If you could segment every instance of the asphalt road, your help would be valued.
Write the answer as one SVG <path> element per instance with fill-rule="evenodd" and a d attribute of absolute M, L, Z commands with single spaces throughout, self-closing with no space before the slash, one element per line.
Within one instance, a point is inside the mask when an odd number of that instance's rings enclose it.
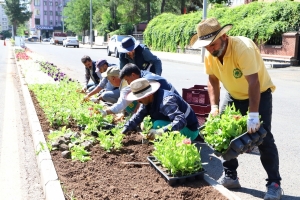
<path fill-rule="evenodd" d="M 12 48 L 8 45 L 3 47 L 1 43 L 0 52 L 0 133 L 0 199 L 13 200 L 35 200 L 44 199 L 42 188 L 40 182 L 39 170 L 38 170 L 36 158 L 30 131 L 23 98 L 17 73 L 15 60 L 13 59 Z"/>
<path fill-rule="evenodd" d="M 278 148 L 280 160 L 280 172 L 282 179 L 282 186 L 284 193 L 283 200 L 293 200 L 300 199 L 300 158 L 299 154 L 300 150 L 300 137 L 298 123 L 300 108 L 299 97 L 300 99 L 300 67 L 287 67 L 289 68 L 272 69 L 268 69 L 273 81 L 277 88 L 273 95 L 273 112 L 272 131 Z M 47 61 L 52 62 L 59 67 L 72 78 L 79 80 L 82 84 L 84 81 L 84 67 L 80 60 L 83 55 L 88 55 L 95 60 L 105 58 L 111 63 L 119 64 L 118 59 L 106 56 L 106 49 L 69 48 L 64 48 L 61 46 L 53 46 L 46 43 L 27 43 L 26 46 L 43 57 Z M 262 199 L 266 190 L 265 185 L 266 173 L 261 165 L 258 151 L 251 154 L 244 154 L 239 156 L 239 162 L 238 175 L 243 189 L 231 190 L 243 200 Z M 169 59 L 162 59 L 163 67 L 163 76 L 169 80 L 180 93 L 182 88 L 189 88 L 196 84 L 206 84 L 208 77 L 204 74 L 202 65 L 196 64 L 200 57 L 194 56 L 195 64 L 178 62 L 176 58 L 176 54 L 170 54 Z M 221 162 L 212 152 L 208 147 L 203 146 L 201 155 L 203 163 L 208 163 L 205 168 L 210 176 L 217 180 L 221 175 L 222 171 Z M 224 88 L 220 94 L 224 94 Z"/>

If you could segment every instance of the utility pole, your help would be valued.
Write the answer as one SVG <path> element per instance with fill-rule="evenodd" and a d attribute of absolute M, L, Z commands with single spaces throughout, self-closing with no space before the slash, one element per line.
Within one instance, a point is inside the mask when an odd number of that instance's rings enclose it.
<path fill-rule="evenodd" d="M 92 35 L 93 35 L 92 32 L 92 0 L 90 0 L 90 44 L 92 49 L 93 40 Z"/>
<path fill-rule="evenodd" d="M 207 0 L 203 0 L 203 13 L 202 20 L 206 19 L 207 15 Z M 201 63 L 204 63 L 205 51 L 205 47 L 202 47 L 201 50 Z"/>

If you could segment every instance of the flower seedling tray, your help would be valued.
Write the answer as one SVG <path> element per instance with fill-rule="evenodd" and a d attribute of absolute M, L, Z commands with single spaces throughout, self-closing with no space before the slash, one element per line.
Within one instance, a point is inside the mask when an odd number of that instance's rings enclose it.
<path fill-rule="evenodd" d="M 204 174 L 206 171 L 202 169 L 202 171 L 196 172 L 196 173 L 184 176 L 174 176 L 170 174 L 167 170 L 168 169 L 163 168 L 159 161 L 153 156 L 152 156 L 147 157 L 147 158 L 153 168 L 155 168 L 158 173 L 167 181 L 170 186 L 173 186 L 177 184 L 182 184 L 186 182 L 202 179 L 203 179 L 204 175 Z"/>
<path fill-rule="evenodd" d="M 251 149 L 255 146 L 259 146 L 263 141 L 267 134 L 267 131 L 261 126 L 257 132 L 250 134 L 247 132 L 239 136 L 232 140 L 231 140 L 230 144 L 228 148 L 225 152 L 222 153 L 215 150 L 212 146 L 208 145 L 208 146 L 214 150 L 215 155 L 220 156 L 222 156 L 224 160 L 230 160 L 235 158 L 239 155 L 246 152 L 250 149 Z"/>

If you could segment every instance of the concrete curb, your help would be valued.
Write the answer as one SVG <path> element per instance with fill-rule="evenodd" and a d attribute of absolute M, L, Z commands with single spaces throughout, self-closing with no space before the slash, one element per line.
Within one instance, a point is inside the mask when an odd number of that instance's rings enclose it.
<path fill-rule="evenodd" d="M 28 119 L 33 141 L 35 152 L 39 152 L 37 156 L 37 162 L 41 178 L 41 183 L 43 187 L 44 195 L 46 200 L 65 200 L 64 194 L 62 189 L 49 151 L 47 147 L 45 138 L 34 106 L 27 85 L 19 67 L 19 63 L 16 58 L 15 52 L 15 48 L 13 46 L 13 52 L 17 67 L 18 74 L 24 99 Z"/>
<path fill-rule="evenodd" d="M 221 185 L 216 181 L 208 175 L 206 174 L 204 174 L 204 180 L 218 191 L 223 195 L 226 197 L 230 200 L 241 200 L 241 198 L 237 196 L 232 192 L 223 186 Z"/>

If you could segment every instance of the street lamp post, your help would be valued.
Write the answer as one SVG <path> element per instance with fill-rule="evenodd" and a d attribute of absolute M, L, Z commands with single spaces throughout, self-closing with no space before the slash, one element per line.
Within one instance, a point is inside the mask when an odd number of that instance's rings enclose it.
<path fill-rule="evenodd" d="M 203 3 L 203 15 L 202 20 L 206 19 L 207 15 L 207 0 L 204 0 Z M 202 47 L 201 50 L 201 63 L 205 62 L 204 61 L 205 53 L 205 47 Z"/>
<path fill-rule="evenodd" d="M 62 28 L 64 34 L 64 16 L 63 12 L 64 6 L 64 2 L 62 2 L 59 7 L 63 8 L 62 9 L 62 14 L 61 18 L 62 22 Z"/>
<path fill-rule="evenodd" d="M 92 35 L 92 0 L 90 0 L 90 43 L 92 49 L 93 40 Z"/>

